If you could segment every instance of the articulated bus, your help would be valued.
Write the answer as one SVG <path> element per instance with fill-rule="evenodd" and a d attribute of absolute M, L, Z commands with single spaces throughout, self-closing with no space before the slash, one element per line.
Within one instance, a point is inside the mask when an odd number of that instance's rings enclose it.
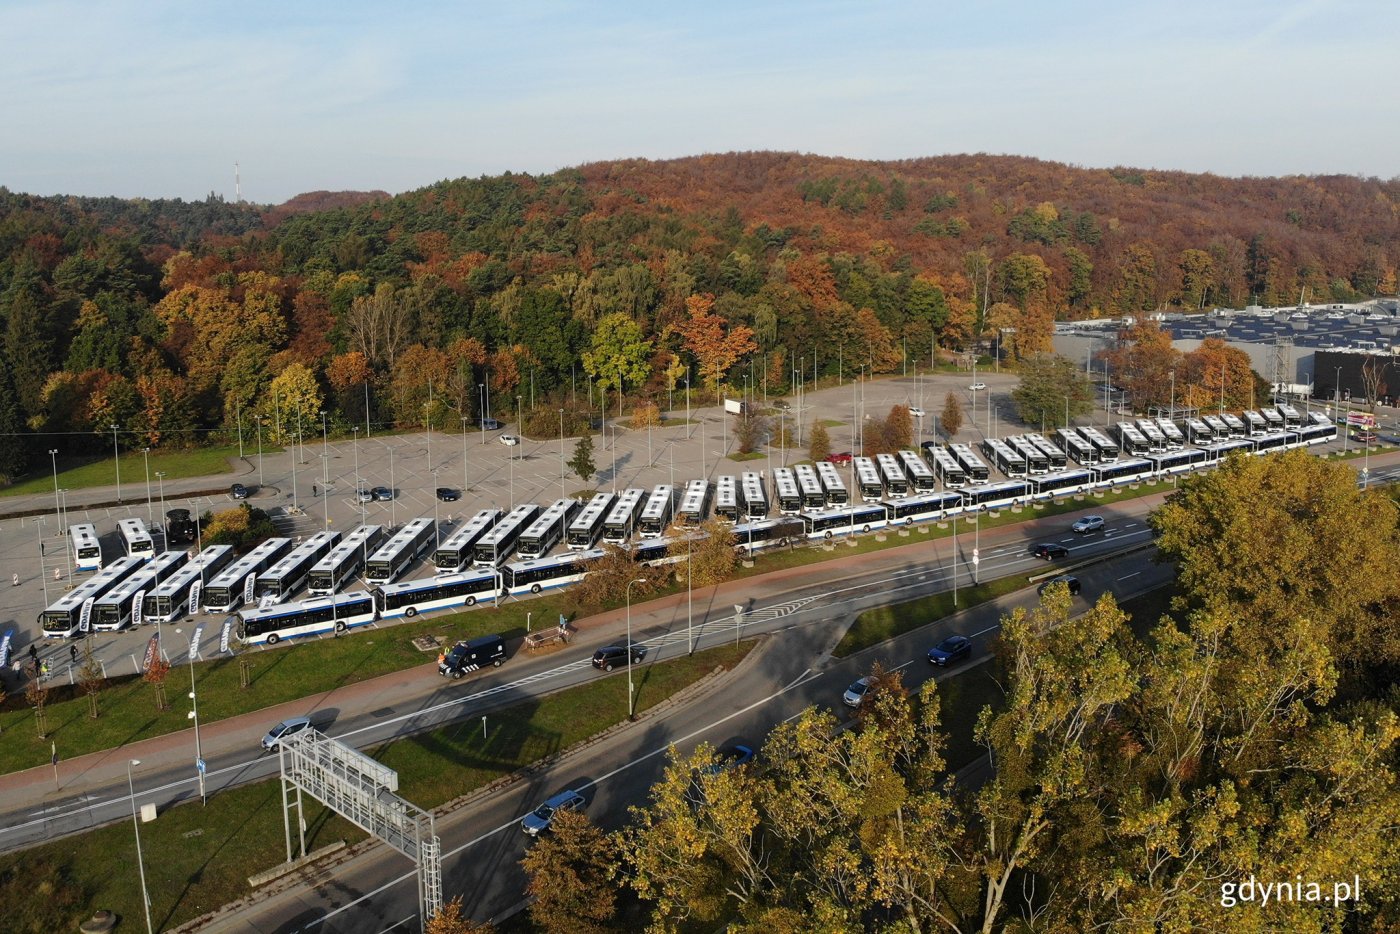
<path fill-rule="evenodd" d="M 559 555 L 509 563 L 502 568 L 502 593 L 511 595 L 538 594 L 545 590 L 569 585 L 582 579 L 586 574 L 591 563 L 606 554 L 602 549 L 593 549 L 582 552 L 567 552 Z"/>
<path fill-rule="evenodd" d="M 1265 434 L 1268 430 L 1268 423 L 1264 416 L 1257 411 L 1253 410 L 1245 410 L 1241 414 L 1246 426 L 1248 436 L 1252 437 Z"/>
<path fill-rule="evenodd" d="M 716 482 L 716 492 L 714 504 L 714 511 L 716 515 L 729 521 L 734 522 L 738 520 L 740 513 L 737 480 L 731 475 L 721 475 Z"/>
<path fill-rule="evenodd" d="M 263 644 L 273 645 L 282 640 L 338 632 L 373 623 L 378 616 L 374 595 L 366 591 L 354 591 L 338 595 L 322 596 L 263 609 L 245 610 L 233 618 L 238 621 L 235 628 L 239 641 L 246 645 Z"/>
<path fill-rule="evenodd" d="M 411 521 L 400 528 L 392 537 L 367 559 L 365 577 L 366 582 L 372 586 L 391 583 L 407 570 L 410 565 L 433 544 L 435 533 L 433 518 L 422 517 Z"/>
<path fill-rule="evenodd" d="M 374 591 L 375 601 L 381 617 L 386 619 L 399 616 L 413 617 L 422 612 L 438 609 L 471 607 L 480 602 L 495 602 L 499 597 L 500 573 L 493 568 L 474 568 L 458 573 L 444 574 L 386 585 Z"/>
<path fill-rule="evenodd" d="M 705 521 L 713 494 L 713 488 L 709 481 L 704 479 L 695 479 L 687 482 L 682 498 L 678 518 L 681 523 L 688 526 L 698 525 Z"/>
<path fill-rule="evenodd" d="M 475 545 L 501 518 L 503 511 L 497 508 L 481 509 L 460 528 L 439 544 L 434 553 L 433 560 L 436 574 L 448 574 L 460 572 L 472 563 Z"/>
<path fill-rule="evenodd" d="M 1098 463 L 1099 457 L 1097 448 L 1089 442 L 1075 428 L 1061 428 L 1056 430 L 1055 435 L 1056 441 L 1066 454 L 1082 466 L 1091 466 Z"/>
<path fill-rule="evenodd" d="M 125 518 L 118 521 L 118 530 L 126 555 L 144 558 L 151 558 L 154 554 L 154 545 L 152 537 L 149 533 L 143 520 L 136 518 Z"/>
<path fill-rule="evenodd" d="M 797 515 L 802 511 L 804 504 L 792 469 L 784 467 L 775 467 L 773 472 L 775 496 L 779 513 L 783 515 Z"/>
<path fill-rule="evenodd" d="M 965 470 L 956 458 L 935 441 L 924 442 L 921 446 L 945 487 L 951 489 L 961 488 L 967 484 L 967 475 Z"/>
<path fill-rule="evenodd" d="M 935 491 L 937 487 L 937 478 L 927 462 L 917 452 L 903 448 L 897 455 L 910 483 L 912 493 L 926 493 Z"/>
<path fill-rule="evenodd" d="M 1145 418 L 1136 419 L 1136 426 L 1140 434 L 1147 439 L 1150 451 L 1159 454 L 1167 449 L 1167 437 L 1161 432 L 1154 420 Z"/>
<path fill-rule="evenodd" d="M 1082 467 L 1051 472 L 1032 481 L 1033 498 L 1041 499 L 1068 495 L 1087 491 L 1092 488 L 1094 480 L 1091 470 Z"/>
<path fill-rule="evenodd" d="M 1153 463 L 1155 474 L 1162 475 L 1185 472 L 1202 467 L 1211 462 L 1211 457 L 1206 451 L 1194 448 L 1183 448 L 1183 449 L 1159 454 L 1149 455 L 1147 459 Z"/>
<path fill-rule="evenodd" d="M 810 539 L 831 539 L 841 536 L 863 533 L 885 527 L 888 523 L 888 512 L 884 503 L 849 505 L 834 508 L 815 514 L 802 515 L 806 537 Z"/>
<path fill-rule="evenodd" d="M 122 629 L 132 622 L 139 624 L 146 593 L 153 589 L 188 562 L 188 554 L 183 551 L 167 551 L 149 561 L 143 568 L 120 583 L 94 602 L 91 620 L 91 627 L 97 631 L 114 631 Z"/>
<path fill-rule="evenodd" d="M 1006 444 L 1016 453 L 1020 454 L 1026 463 L 1028 474 L 1037 475 L 1048 473 L 1050 468 L 1049 459 L 1034 443 L 1021 436 L 1014 436 L 1007 439 Z"/>
<path fill-rule="evenodd" d="M 78 634 L 82 627 L 82 615 L 84 604 L 90 600 L 95 601 L 141 569 L 145 560 L 139 557 L 127 556 L 109 564 L 92 577 L 74 589 L 66 593 L 39 615 L 38 621 L 45 638 L 63 638 Z"/>
<path fill-rule="evenodd" d="M 1028 469 L 1025 459 L 1008 445 L 997 439 L 987 438 L 982 443 L 983 454 L 991 460 L 995 468 L 1009 478 L 1021 478 L 1027 475 Z"/>
<path fill-rule="evenodd" d="M 1028 498 L 1032 491 L 1032 484 L 1028 481 L 1017 480 L 997 483 L 963 491 L 964 511 L 971 512 L 994 509 L 1015 504 Z"/>
<path fill-rule="evenodd" d="M 1055 445 L 1043 436 L 1037 433 L 1030 433 L 1025 436 L 1026 440 L 1037 448 L 1047 459 L 1049 471 L 1054 472 L 1066 469 L 1068 464 L 1066 452 Z"/>
<path fill-rule="evenodd" d="M 675 501 L 674 488 L 669 484 L 658 484 L 650 493 L 643 508 L 638 524 L 639 535 L 643 538 L 660 538 L 670 525 Z"/>
<path fill-rule="evenodd" d="M 970 445 L 964 444 L 949 444 L 948 451 L 962 467 L 967 477 L 967 482 L 973 485 L 985 484 L 989 482 L 990 472 L 986 464 L 979 458 Z"/>
<path fill-rule="evenodd" d="M 1245 438 L 1248 433 L 1244 422 L 1237 416 L 1231 413 L 1225 413 L 1218 417 L 1227 425 L 1230 438 Z M 1282 430 L 1282 419 L 1275 411 L 1274 418 L 1278 420 L 1277 428 Z M 1268 410 L 1262 413 L 1270 423 L 1271 429 L 1274 427 L 1273 420 L 1268 418 Z"/>
<path fill-rule="evenodd" d="M 827 461 L 819 461 L 816 465 L 817 476 L 821 483 L 825 499 L 826 505 L 832 507 L 843 506 L 849 504 L 849 494 L 839 471 L 835 465 Z"/>
<path fill-rule="evenodd" d="M 97 570 L 102 567 L 101 547 L 94 524 L 85 523 L 73 525 L 68 531 L 73 551 L 75 568 L 80 571 Z"/>
<path fill-rule="evenodd" d="M 272 598 L 266 602 L 279 603 L 284 601 L 303 586 L 312 568 L 340 541 L 341 533 L 334 531 L 323 531 L 312 535 L 266 570 L 257 575 L 254 594 L 261 602 L 266 598 Z"/>
<path fill-rule="evenodd" d="M 1093 470 L 1096 486 L 1115 486 L 1151 477 L 1154 466 L 1152 462 L 1145 459 L 1132 458 L 1101 465 Z"/>
<path fill-rule="evenodd" d="M 542 558 L 550 552 L 562 539 L 569 521 L 578 504 L 576 500 L 566 498 L 557 500 L 541 513 L 520 536 L 517 545 L 517 553 L 524 559 Z"/>
<path fill-rule="evenodd" d="M 632 536 L 646 493 L 645 489 L 629 488 L 624 490 L 612 507 L 605 520 L 603 528 L 603 542 L 620 546 L 627 542 Z"/>
<path fill-rule="evenodd" d="M 877 468 L 889 496 L 895 498 L 901 498 L 909 495 L 910 489 L 908 480 L 899 465 L 899 460 L 895 455 L 887 453 L 878 453 L 875 458 Z"/>
<path fill-rule="evenodd" d="M 754 471 L 742 473 L 740 481 L 740 492 L 744 502 L 744 515 L 751 520 L 759 520 L 765 518 L 769 511 L 769 504 L 766 490 L 762 476 Z"/>
<path fill-rule="evenodd" d="M 383 527 L 377 524 L 358 526 L 311 567 L 307 579 L 308 593 L 313 596 L 324 596 L 335 592 L 364 568 L 369 555 L 377 549 L 383 537 Z"/>
<path fill-rule="evenodd" d="M 202 593 L 203 605 L 206 612 L 215 613 L 230 613 L 251 596 L 250 585 L 261 571 L 279 559 L 291 547 L 291 538 L 272 538 L 263 542 L 242 557 L 226 567 L 207 583 Z"/>
<path fill-rule="evenodd" d="M 687 560 L 685 555 L 672 555 L 669 550 L 678 539 L 660 538 L 637 543 L 632 550 L 632 557 L 635 563 L 640 565 L 657 566 L 679 563 Z"/>
<path fill-rule="evenodd" d="M 516 544 L 519 538 L 539 514 L 539 506 L 532 504 L 523 504 L 516 507 L 475 544 L 473 551 L 473 563 L 475 567 L 493 567 L 502 564 L 514 553 Z"/>
<path fill-rule="evenodd" d="M 939 520 L 961 511 L 963 498 L 961 493 L 954 491 L 947 491 L 914 495 L 903 499 L 889 501 L 884 504 L 890 525 L 909 525 L 920 522 Z"/>
<path fill-rule="evenodd" d="M 1127 422 L 1119 422 L 1115 426 L 1122 451 L 1130 456 L 1139 456 L 1149 452 L 1150 446 L 1145 436 L 1140 433 L 1135 426 Z"/>
<path fill-rule="evenodd" d="M 856 476 L 856 485 L 863 501 L 869 503 L 878 502 L 884 497 L 884 489 L 880 474 L 872 457 L 858 456 L 852 460 Z"/>
<path fill-rule="evenodd" d="M 800 538 L 804 533 L 804 523 L 799 517 L 779 517 L 771 519 L 764 519 L 736 525 L 732 530 L 736 549 L 743 549 L 749 553 L 782 544 L 795 538 Z"/>
<path fill-rule="evenodd" d="M 571 550 L 581 551 L 593 548 L 602 534 L 603 525 L 614 502 L 614 494 L 598 491 L 571 522 L 566 533 L 566 545 Z"/>
<path fill-rule="evenodd" d="M 1119 446 L 1092 426 L 1085 426 L 1078 430 L 1085 440 L 1096 449 L 1099 462 L 1112 462 L 1118 459 L 1120 452 Z"/>
<path fill-rule="evenodd" d="M 1182 433 L 1174 423 L 1169 418 L 1157 418 L 1155 422 L 1159 430 L 1164 436 L 1168 450 L 1175 450 L 1183 448 L 1185 444 L 1185 439 Z"/>
<path fill-rule="evenodd" d="M 145 596 L 142 614 L 144 622 L 171 622 L 198 605 L 199 596 L 195 592 L 196 587 L 202 587 L 234 559 L 233 548 L 227 545 L 211 545 L 200 551 L 195 557 Z"/>
<path fill-rule="evenodd" d="M 804 510 L 819 510 L 825 508 L 827 504 L 826 495 L 823 489 L 817 470 L 812 464 L 797 464 L 793 470 Z"/>

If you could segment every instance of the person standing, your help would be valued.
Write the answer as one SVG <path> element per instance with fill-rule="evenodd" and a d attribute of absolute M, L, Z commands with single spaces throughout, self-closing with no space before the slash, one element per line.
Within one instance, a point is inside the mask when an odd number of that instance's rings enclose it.
<path fill-rule="evenodd" d="M 72 662 L 76 664 L 78 657 L 78 653 L 76 645 L 70 645 L 70 658 Z"/>
<path fill-rule="evenodd" d="M 12 576 L 12 586 L 19 586 L 19 575 L 15 572 Z"/>
<path fill-rule="evenodd" d="M 31 643 L 29 647 L 29 655 L 32 661 L 38 662 L 38 652 L 36 643 Z"/>

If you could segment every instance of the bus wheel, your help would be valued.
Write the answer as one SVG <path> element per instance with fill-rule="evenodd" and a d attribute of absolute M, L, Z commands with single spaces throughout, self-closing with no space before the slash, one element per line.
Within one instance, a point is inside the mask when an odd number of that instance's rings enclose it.
<path fill-rule="evenodd" d="M 826 540 L 830 540 L 834 537 L 832 531 L 829 530 L 824 533 L 824 537 Z"/>
<path fill-rule="evenodd" d="M 417 615 L 417 611 L 415 607 L 410 607 L 406 609 L 405 614 L 407 617 L 412 618 Z"/>
<path fill-rule="evenodd" d="M 867 524 L 863 525 L 861 529 L 862 533 L 868 533 L 870 530 L 870 526 Z"/>
<path fill-rule="evenodd" d="M 270 645 L 274 645 L 278 642 L 280 637 L 277 633 L 270 633 L 267 638 L 267 643 Z"/>
<path fill-rule="evenodd" d="M 341 620 L 337 620 L 335 624 L 335 630 L 338 632 L 343 632 L 347 631 L 348 627 L 345 621 Z"/>
<path fill-rule="evenodd" d="M 502 659 L 498 658 L 492 661 L 492 667 L 499 668 L 502 664 Z"/>
<path fill-rule="evenodd" d="M 474 606 L 477 601 L 475 596 L 467 596 L 464 602 L 465 606 L 469 607 Z"/>
<path fill-rule="evenodd" d="M 530 589 L 532 594 L 539 594 L 541 591 L 541 586 L 537 583 L 532 584 Z"/>

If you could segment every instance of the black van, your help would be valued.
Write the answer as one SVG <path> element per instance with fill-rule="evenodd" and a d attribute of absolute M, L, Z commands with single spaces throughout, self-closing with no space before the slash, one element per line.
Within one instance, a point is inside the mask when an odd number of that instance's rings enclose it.
<path fill-rule="evenodd" d="M 506 651 L 503 638 L 499 635 L 487 635 L 469 641 L 456 643 L 441 659 L 439 666 L 439 675 L 461 678 L 465 674 L 488 665 L 499 667 L 506 658 Z"/>

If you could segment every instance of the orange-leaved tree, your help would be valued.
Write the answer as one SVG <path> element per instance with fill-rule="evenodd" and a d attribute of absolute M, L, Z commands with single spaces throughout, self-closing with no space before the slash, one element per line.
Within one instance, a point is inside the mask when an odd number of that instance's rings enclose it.
<path fill-rule="evenodd" d="M 684 345 L 696 358 L 706 388 L 713 393 L 724 373 L 745 355 L 757 349 L 752 329 L 744 325 L 726 325 L 725 319 L 713 312 L 714 296 L 710 294 L 694 294 L 686 299 L 686 306 L 690 316 L 689 320 L 679 325 L 678 330 L 684 338 Z"/>

